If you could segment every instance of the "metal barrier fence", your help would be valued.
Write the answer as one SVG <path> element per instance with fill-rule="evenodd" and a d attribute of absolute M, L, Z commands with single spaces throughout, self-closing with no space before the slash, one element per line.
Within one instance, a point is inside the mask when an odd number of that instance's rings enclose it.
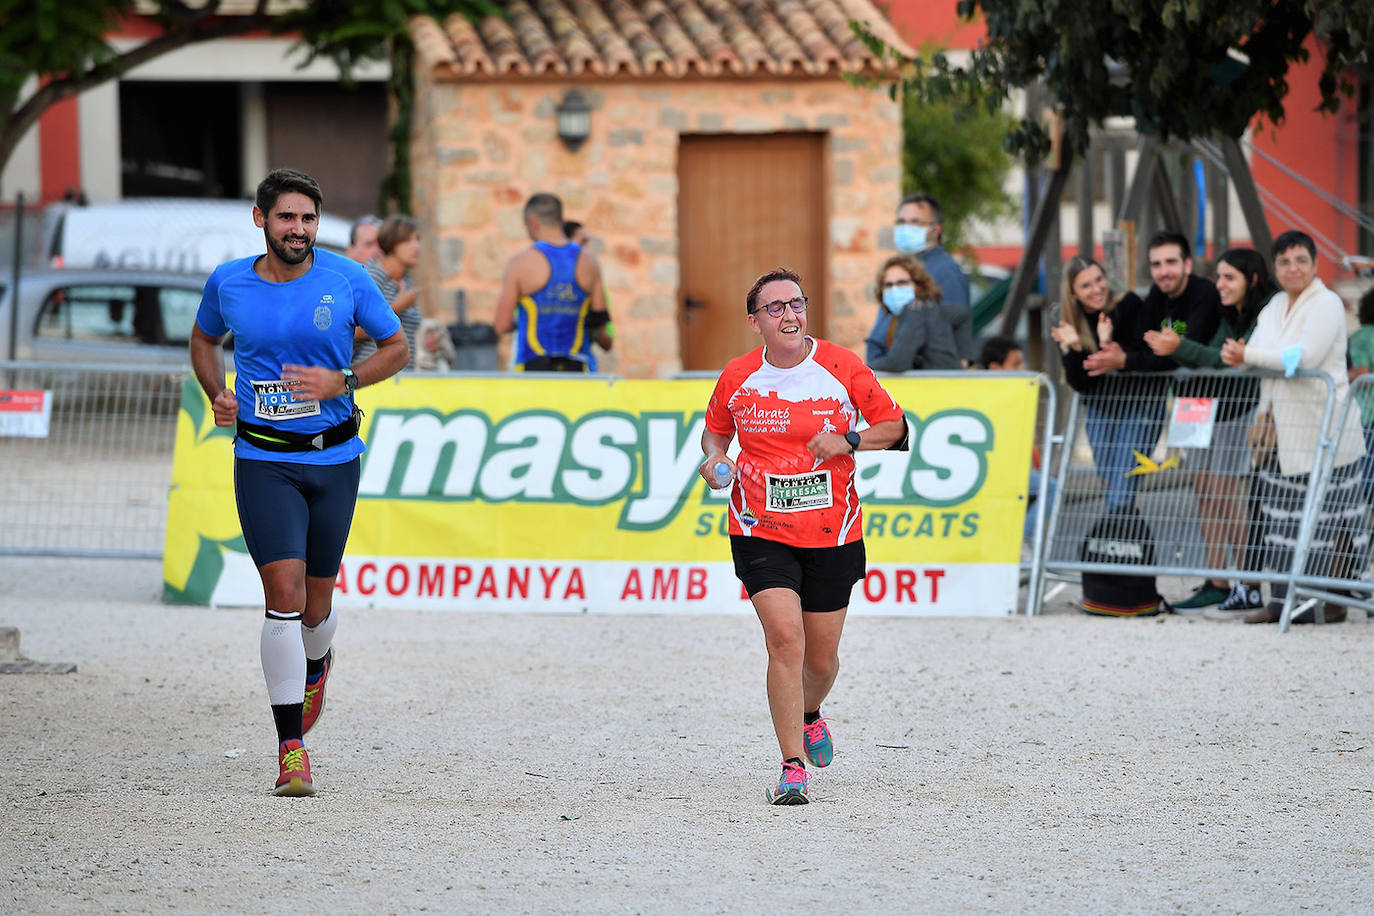
<path fill-rule="evenodd" d="M 1186 576 L 1270 584 L 1270 602 L 1282 603 L 1281 630 L 1289 626 L 1299 595 L 1312 605 L 1319 598 L 1374 608 L 1360 593 L 1369 581 L 1369 532 L 1361 473 L 1364 444 L 1357 398 L 1374 395 L 1365 379 L 1338 405 L 1336 384 L 1326 374 L 1303 371 L 1288 379 L 1275 373 L 1197 372 L 1113 376 L 1099 394 L 1073 397 L 1044 553 L 1044 574 L 1105 573 Z M 1118 556 L 1101 556 L 1100 545 L 1120 547 L 1122 540 L 1095 536 L 1138 523 L 1147 547 Z"/>
<path fill-rule="evenodd" d="M 1374 376 L 1366 374 L 1354 380 L 1341 404 L 1313 480 L 1311 503 L 1315 517 L 1307 520 L 1296 547 L 1298 554 L 1318 558 L 1317 562 L 1294 564 L 1294 580 L 1284 608 L 1282 628 L 1287 629 L 1293 615 L 1312 605 L 1319 613 L 1322 601 L 1361 609 L 1374 616 L 1374 583 L 1370 583 L 1371 528 L 1370 509 L 1374 502 Z"/>
<path fill-rule="evenodd" d="M 1056 493 L 1056 480 L 1052 472 L 1055 456 L 1065 443 L 1062 432 L 1056 430 L 1056 419 L 1058 415 L 1058 397 L 1056 387 L 1047 375 L 1041 374 L 1036 375 L 1039 385 L 1036 422 L 1037 438 L 1039 445 L 1039 463 L 1032 465 L 1028 494 L 1027 522 L 1025 529 L 1029 536 L 1031 552 L 1028 561 L 1021 564 L 1021 581 L 1026 587 L 1025 615 L 1038 615 L 1043 602 L 1045 566 L 1045 539 L 1046 525 Z"/>
<path fill-rule="evenodd" d="M 94 365 L 71 367 L 38 362 L 0 362 L 0 493 L 0 554 L 154 558 L 162 556 L 178 409 L 186 370 L 132 366 Z"/>

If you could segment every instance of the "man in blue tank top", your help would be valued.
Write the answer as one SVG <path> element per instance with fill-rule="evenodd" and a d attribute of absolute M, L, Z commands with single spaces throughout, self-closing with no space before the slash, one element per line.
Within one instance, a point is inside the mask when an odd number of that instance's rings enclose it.
<path fill-rule="evenodd" d="M 212 405 L 216 426 L 236 426 L 234 476 L 239 519 L 245 542 L 261 578 L 267 605 L 259 648 L 279 744 L 279 773 L 274 795 L 315 794 L 303 740 L 324 707 L 324 687 L 333 663 L 332 643 L 338 620 L 331 612 L 333 591 L 356 501 L 363 444 L 353 394 L 357 387 L 382 381 L 405 367 L 410 353 L 398 319 L 362 266 L 349 259 L 314 247 L 322 195 L 317 183 L 305 173 L 282 168 L 269 174 L 258 187 L 252 219 L 264 233 L 267 253 L 223 263 L 208 278 L 191 336 L 190 355 L 195 374 Z M 357 326 L 379 342 L 377 352 L 354 367 L 349 366 Z M 220 341 L 233 332 L 236 382 L 227 388 Z"/>
<path fill-rule="evenodd" d="M 548 193 L 536 193 L 525 203 L 524 221 L 533 245 L 512 257 L 506 266 L 493 324 L 498 335 L 515 330 L 512 364 L 517 371 L 588 371 L 584 345 L 588 335 L 594 335 L 609 323 L 599 265 L 591 252 L 569 241 L 563 230 L 563 210 L 560 198 Z"/>

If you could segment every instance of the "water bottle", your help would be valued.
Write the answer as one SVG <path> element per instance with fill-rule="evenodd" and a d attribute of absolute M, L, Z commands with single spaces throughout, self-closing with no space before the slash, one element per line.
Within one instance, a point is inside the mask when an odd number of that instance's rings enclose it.
<path fill-rule="evenodd" d="M 729 485 L 733 477 L 730 465 L 724 461 L 718 461 L 712 467 L 711 472 L 714 485 L 714 488 L 719 489 Z"/>

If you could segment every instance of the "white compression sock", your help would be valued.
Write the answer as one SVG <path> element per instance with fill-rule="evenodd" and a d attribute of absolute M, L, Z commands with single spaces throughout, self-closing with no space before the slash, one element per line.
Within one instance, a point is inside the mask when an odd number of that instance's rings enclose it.
<path fill-rule="evenodd" d="M 306 660 L 302 636 L 300 614 L 283 615 L 268 609 L 264 622 L 261 637 L 261 659 L 270 702 L 273 706 L 303 703 Z"/>
<path fill-rule="evenodd" d="M 306 658 L 310 660 L 317 660 L 323 658 L 331 647 L 338 624 L 338 619 L 331 609 L 329 615 L 317 627 L 309 627 L 302 623 L 301 632 Z"/>

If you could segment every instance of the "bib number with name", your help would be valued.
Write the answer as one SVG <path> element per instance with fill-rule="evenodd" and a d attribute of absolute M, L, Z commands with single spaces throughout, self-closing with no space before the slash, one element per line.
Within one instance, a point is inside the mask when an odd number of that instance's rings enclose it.
<path fill-rule="evenodd" d="M 297 383 L 292 380 L 278 380 L 251 381 L 254 391 L 255 417 L 264 420 L 279 421 L 320 415 L 321 411 L 320 401 L 313 399 L 295 399 L 292 393 L 297 389 Z"/>
<path fill-rule="evenodd" d="M 831 473 L 828 469 L 794 475 L 784 475 L 766 474 L 766 510 L 773 512 L 791 513 L 829 508 L 832 504 Z"/>

